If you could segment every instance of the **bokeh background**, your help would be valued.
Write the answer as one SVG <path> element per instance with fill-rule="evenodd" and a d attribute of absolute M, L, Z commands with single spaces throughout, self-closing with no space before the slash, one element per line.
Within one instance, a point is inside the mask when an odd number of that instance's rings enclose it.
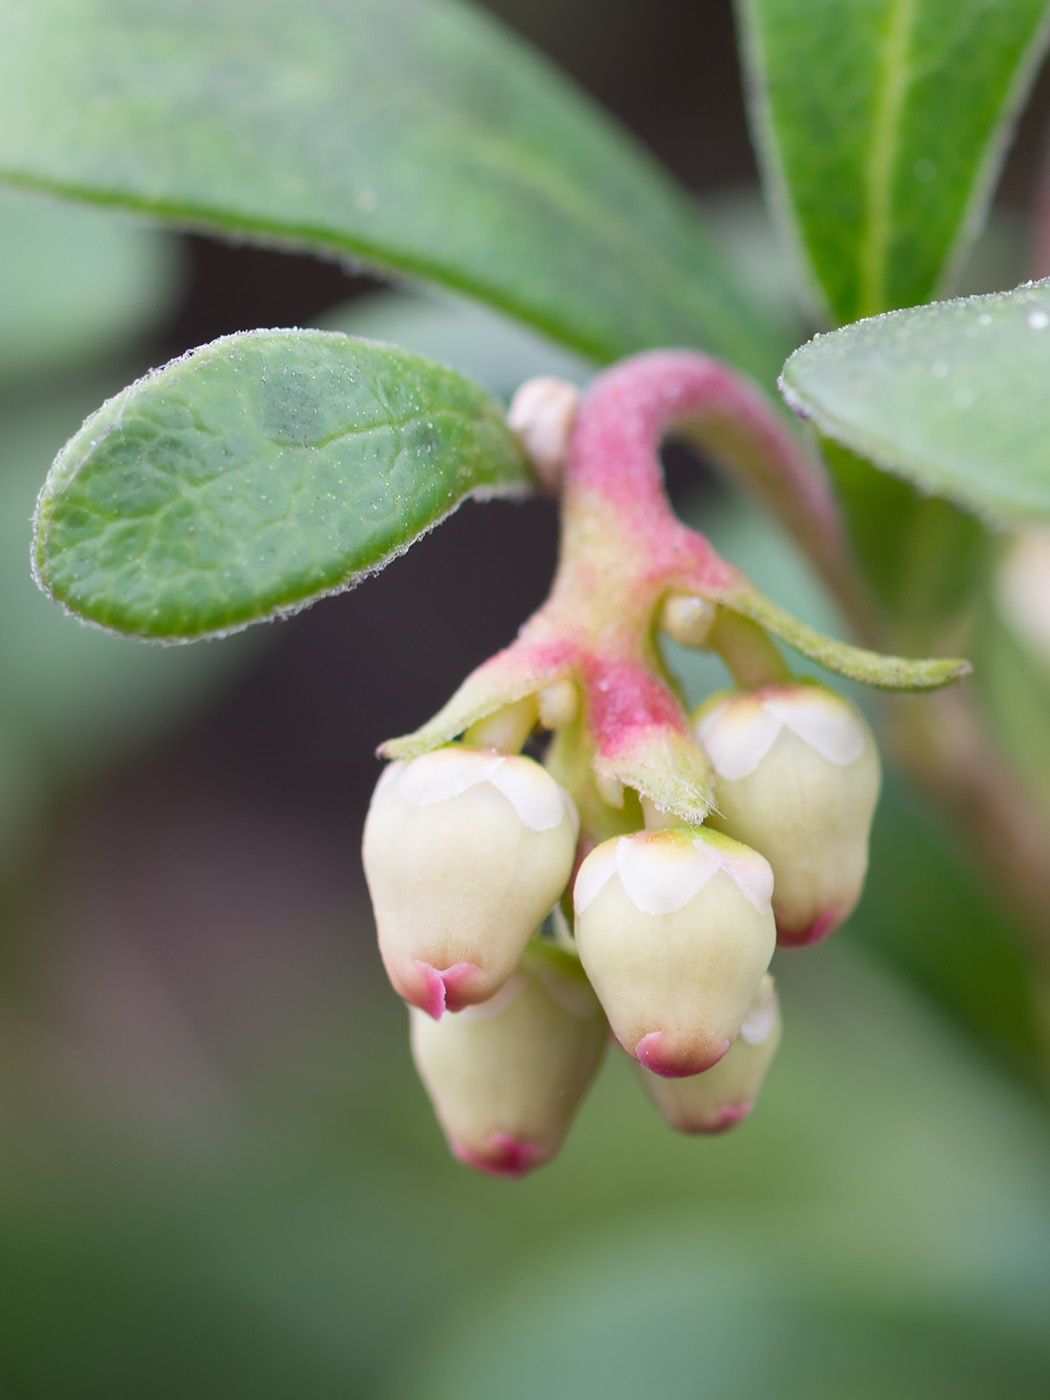
<path fill-rule="evenodd" d="M 156 650 L 83 629 L 36 594 L 27 569 L 32 505 L 52 455 L 97 403 L 151 366 L 216 335 L 263 325 L 324 324 L 399 342 L 457 364 L 504 396 L 535 371 L 586 379 L 592 368 L 489 314 L 307 259 L 150 231 L 116 216 L 6 194 L 0 203 L 0 1144 L 0 1394 L 13 1400 L 212 1396 L 449 1400 L 700 1398 L 707 1400 L 1043 1397 L 1050 1392 L 1050 1238 L 1045 989 L 1001 903 L 912 790 L 891 774 L 876 825 L 869 890 L 853 923 L 823 949 L 777 959 L 786 1037 L 754 1119 L 723 1139 L 676 1139 L 641 1094 L 625 1056 L 610 1057 L 560 1160 L 520 1185 L 480 1178 L 449 1159 L 409 1060 L 404 1010 L 382 979 L 357 851 L 381 739 L 417 726 L 542 601 L 555 557 L 556 523 L 551 503 L 470 505 L 364 588 L 225 642 Z M 761 211 L 737 75 L 730 6 L 720 0 L 501 0 L 490 7 L 571 73 L 698 193 L 731 249 L 800 341 L 809 333 L 791 263 Z M 670 452 L 667 465 L 675 502 L 768 591 L 818 625 L 840 625 L 790 545 L 690 458 Z M 971 288 L 1010 286 L 1031 272 L 1050 85 L 1042 81 L 1008 164 L 992 228 L 966 274 Z M 672 659 L 697 700 L 719 676 L 679 652 Z"/>

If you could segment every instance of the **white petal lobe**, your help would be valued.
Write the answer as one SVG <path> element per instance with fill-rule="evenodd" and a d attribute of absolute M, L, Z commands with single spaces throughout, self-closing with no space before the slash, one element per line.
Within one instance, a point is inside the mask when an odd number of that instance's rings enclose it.
<path fill-rule="evenodd" d="M 625 891 L 640 911 L 655 916 L 672 913 L 684 908 L 720 869 L 718 857 L 703 844 L 695 841 L 687 845 L 655 838 L 651 840 L 623 837 L 616 844 L 616 866 Z"/>
<path fill-rule="evenodd" d="M 717 773 L 727 781 L 735 781 L 751 775 L 772 747 L 781 730 L 781 720 L 760 703 L 741 703 L 729 700 L 705 716 L 698 727 L 697 736 Z"/>
<path fill-rule="evenodd" d="M 421 756 L 405 765 L 399 778 L 399 791 L 405 800 L 417 806 L 430 806 L 461 795 L 479 783 L 491 779 L 505 761 L 505 756 L 454 748 L 444 748 Z"/>
<path fill-rule="evenodd" d="M 761 915 L 770 912 L 774 885 L 773 871 L 768 861 L 757 852 L 745 847 L 731 854 L 719 853 L 720 868 L 734 881 L 740 891 Z"/>
<path fill-rule="evenodd" d="M 843 702 L 829 698 L 818 692 L 811 693 L 801 690 L 795 694 L 766 697 L 763 708 L 829 762 L 840 767 L 848 766 L 858 758 L 863 750 L 865 741 L 864 731 L 851 711 Z"/>
<path fill-rule="evenodd" d="M 511 803 L 524 824 L 534 831 L 550 830 L 559 825 L 567 811 L 575 819 L 575 813 L 561 788 L 547 772 L 534 763 L 513 762 L 504 759 L 498 768 L 491 773 L 489 780 Z"/>
<path fill-rule="evenodd" d="M 595 900 L 608 881 L 616 871 L 616 849 L 611 843 L 603 843 L 588 855 L 582 864 L 576 878 L 574 889 L 574 907 L 577 915 L 582 914 Z"/>

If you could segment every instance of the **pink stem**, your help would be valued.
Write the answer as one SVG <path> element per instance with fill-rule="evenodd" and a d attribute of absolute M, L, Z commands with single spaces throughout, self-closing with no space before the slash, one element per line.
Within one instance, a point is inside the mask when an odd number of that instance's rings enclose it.
<path fill-rule="evenodd" d="M 870 634 L 871 620 L 850 563 L 837 506 L 825 475 L 755 386 L 719 363 L 690 350 L 652 351 L 627 359 L 596 378 L 580 403 L 565 482 L 567 497 L 581 490 L 603 496 L 616 510 L 645 530 L 665 528 L 669 511 L 658 454 L 661 438 L 672 428 L 712 453 L 718 464 L 743 481 L 785 523 L 864 634 Z"/>

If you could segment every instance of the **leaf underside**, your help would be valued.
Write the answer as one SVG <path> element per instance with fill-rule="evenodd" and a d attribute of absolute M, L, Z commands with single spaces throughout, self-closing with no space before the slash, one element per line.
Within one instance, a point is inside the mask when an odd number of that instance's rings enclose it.
<path fill-rule="evenodd" d="M 33 563 L 39 585 L 78 618 L 141 639 L 178 641 L 226 633 L 351 586 L 389 561 L 471 495 L 521 493 L 531 488 L 529 469 L 496 401 L 470 381 L 420 356 L 330 331 L 258 331 L 222 338 L 130 386 L 92 415 L 55 461 L 38 503 Z"/>
<path fill-rule="evenodd" d="M 1028 520 L 1050 520 L 1050 393 L 1050 283 L 1050 279 L 1005 293 L 939 303 L 870 319 L 814 339 L 787 360 L 781 386 L 790 405 L 830 438 L 927 493 L 942 496 L 994 525 L 1012 525 Z"/>
<path fill-rule="evenodd" d="M 599 361 L 668 342 L 704 347 L 771 383 L 787 349 L 697 219 L 693 205 L 630 138 L 495 21 L 451 0 L 256 0 L 249 10 L 232 0 L 0 0 L 0 180 L 145 212 L 166 220 L 328 255 L 457 289 L 502 309 Z"/>

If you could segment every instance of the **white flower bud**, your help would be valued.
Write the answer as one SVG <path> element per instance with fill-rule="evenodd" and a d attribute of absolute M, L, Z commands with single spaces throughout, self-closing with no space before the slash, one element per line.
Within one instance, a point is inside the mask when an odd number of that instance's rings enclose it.
<path fill-rule="evenodd" d="M 577 945 L 580 958 L 621 1044 L 646 1068 L 668 1077 L 696 1074 L 718 1062 L 735 1038 L 772 956 L 776 937 L 770 902 L 773 876 L 763 856 L 722 835 L 704 830 L 667 830 L 612 839 L 595 848 L 581 865 L 574 887 Z"/>
<path fill-rule="evenodd" d="M 658 622 L 660 629 L 677 642 L 685 646 L 698 647 L 706 641 L 716 615 L 716 609 L 709 601 L 697 596 L 678 594 L 669 594 L 661 605 Z"/>
<path fill-rule="evenodd" d="M 712 697 L 694 716 L 694 732 L 708 754 L 719 779 L 712 824 L 761 851 L 771 863 L 775 879 L 773 902 L 780 944 L 798 946 L 819 941 L 846 919 L 858 903 L 867 868 L 870 827 L 880 787 L 880 765 L 874 737 L 859 711 L 848 700 L 821 686 L 793 684 Z"/>
<path fill-rule="evenodd" d="M 411 1013 L 411 1040 L 414 1060 L 455 1157 L 476 1168 L 503 1176 L 520 1176 L 555 1156 L 599 1064 L 608 1039 L 604 1014 L 574 957 L 549 949 L 530 950 L 517 970 L 491 1000 L 436 1022 L 415 1008 Z"/>
<path fill-rule="evenodd" d="M 508 409 L 507 424 L 519 439 L 530 458 L 543 485 L 554 495 L 559 490 L 580 398 L 579 388 L 567 381 L 549 376 L 540 376 L 528 380 L 518 388 Z"/>
<path fill-rule="evenodd" d="M 641 1070 L 645 1088 L 669 1126 L 684 1133 L 718 1133 L 731 1127 L 749 1114 L 780 1040 L 781 1022 L 772 976 L 766 974 L 729 1050 L 719 1063 L 701 1074 L 670 1080 Z"/>
<path fill-rule="evenodd" d="M 563 892 L 573 868 L 578 823 L 571 800 L 549 774 L 532 759 L 452 746 L 388 767 L 378 783 L 364 827 L 363 862 L 375 913 L 381 954 L 392 984 L 403 998 L 433 1016 L 490 998 L 514 970 L 529 939 Z"/>

